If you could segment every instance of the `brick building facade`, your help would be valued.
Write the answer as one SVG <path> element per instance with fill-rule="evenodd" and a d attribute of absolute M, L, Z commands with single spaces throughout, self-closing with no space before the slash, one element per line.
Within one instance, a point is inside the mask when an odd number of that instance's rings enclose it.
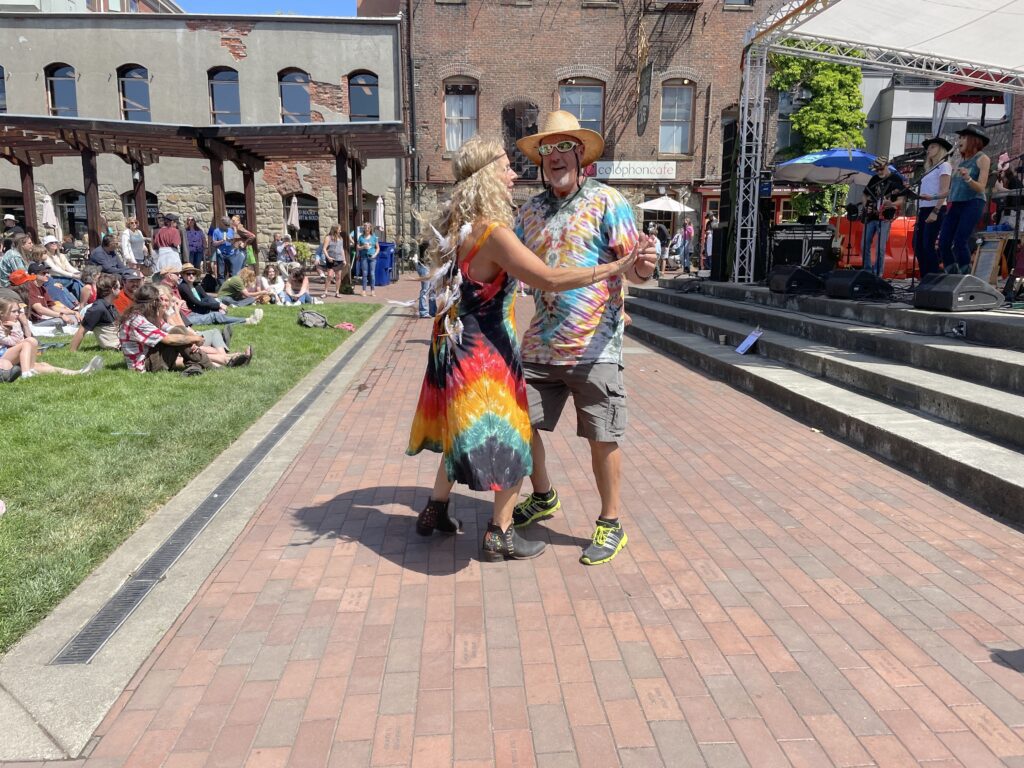
<path fill-rule="evenodd" d="M 569 3 L 540 0 L 423 0 L 415 4 L 391 0 L 362 0 L 359 15 L 411 13 L 412 23 L 406 43 L 411 51 L 415 156 L 411 170 L 413 204 L 427 211 L 452 182 L 448 159 L 460 141 L 475 132 L 503 138 L 521 178 L 515 197 L 522 201 L 540 189 L 536 170 L 522 156 L 514 157 L 514 137 L 535 130 L 546 112 L 563 107 L 586 119 L 606 137 L 606 151 L 594 170 L 636 204 L 666 193 L 697 209 L 690 217 L 696 220 L 716 199 L 721 177 L 721 112 L 739 100 L 741 48 L 745 32 L 768 9 L 768 0 L 658 3 L 647 0 L 573 0 Z M 638 120 L 639 76 L 644 60 L 642 40 L 646 42 L 646 59 L 650 64 L 649 107 L 646 125 Z"/>

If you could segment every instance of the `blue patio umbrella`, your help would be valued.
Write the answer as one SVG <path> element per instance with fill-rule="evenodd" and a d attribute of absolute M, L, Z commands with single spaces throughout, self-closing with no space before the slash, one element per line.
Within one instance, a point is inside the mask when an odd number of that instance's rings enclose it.
<path fill-rule="evenodd" d="M 859 149 L 837 148 L 811 153 L 780 164 L 775 168 L 774 177 L 776 181 L 782 181 L 825 184 L 855 184 L 866 185 L 874 174 L 870 166 L 877 160 L 877 156 Z M 889 166 L 891 171 L 897 171 L 893 166 Z"/>

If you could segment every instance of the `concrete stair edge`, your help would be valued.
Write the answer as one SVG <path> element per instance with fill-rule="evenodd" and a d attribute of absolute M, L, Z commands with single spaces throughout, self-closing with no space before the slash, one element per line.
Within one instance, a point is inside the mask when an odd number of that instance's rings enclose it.
<path fill-rule="evenodd" d="M 918 410 L 973 432 L 988 436 L 1012 445 L 1018 449 L 1024 449 L 1024 397 L 975 383 L 920 369 L 902 362 L 895 362 L 818 343 L 808 348 L 807 340 L 768 329 L 755 348 L 756 354 L 796 367 L 809 374 L 896 404 L 902 407 Z M 630 301 L 630 311 L 696 335 L 715 338 L 724 334 L 734 348 L 752 331 L 751 325 L 676 307 L 671 304 L 635 298 Z"/>
<path fill-rule="evenodd" d="M 657 289 L 631 288 L 631 297 L 646 299 L 670 306 L 744 323 L 755 324 L 795 337 L 859 353 L 892 360 L 960 379 L 969 380 L 991 388 L 1024 395 L 1024 352 L 1010 349 L 991 349 L 943 336 L 936 337 L 915 332 L 888 328 L 859 321 L 795 314 L 793 310 L 696 293 L 681 293 Z"/>
<path fill-rule="evenodd" d="M 764 358 L 737 356 L 732 347 L 721 346 L 709 340 L 638 315 L 627 331 L 631 336 L 663 350 L 801 420 L 911 472 L 939 488 L 978 506 L 984 512 L 1024 524 L 1024 486 L 1010 478 L 1024 478 L 1024 456 L 922 415 L 888 405 Z"/>

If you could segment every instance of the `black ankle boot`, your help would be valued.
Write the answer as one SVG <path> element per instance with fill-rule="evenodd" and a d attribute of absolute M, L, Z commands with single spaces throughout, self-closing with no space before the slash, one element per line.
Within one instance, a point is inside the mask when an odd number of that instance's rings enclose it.
<path fill-rule="evenodd" d="M 484 536 L 481 552 L 481 559 L 488 562 L 496 562 L 505 559 L 529 559 L 540 555 L 546 547 L 546 543 L 541 541 L 530 541 L 520 536 L 513 525 L 509 525 L 508 529 L 504 531 L 490 522 Z"/>
<path fill-rule="evenodd" d="M 443 502 L 431 499 L 418 516 L 416 527 L 417 533 L 422 536 L 430 536 L 435 529 L 443 533 L 450 534 L 458 533 L 462 527 L 461 521 L 451 517 L 448 510 L 449 506 L 448 500 Z"/>

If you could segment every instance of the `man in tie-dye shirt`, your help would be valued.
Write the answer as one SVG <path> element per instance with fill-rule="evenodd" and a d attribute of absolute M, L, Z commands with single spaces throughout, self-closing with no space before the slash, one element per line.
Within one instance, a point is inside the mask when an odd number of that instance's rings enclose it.
<path fill-rule="evenodd" d="M 619 277 L 562 293 L 535 292 L 536 312 L 521 346 L 533 429 L 533 493 L 516 507 L 514 522 L 519 528 L 552 516 L 561 504 L 546 472 L 544 445 L 539 432 L 553 430 L 570 395 L 577 414 L 578 434 L 588 440 L 602 507 L 590 545 L 584 551 L 580 562 L 590 565 L 608 562 L 626 545 L 627 537 L 620 520 L 619 496 L 621 453 L 618 443 L 626 432 L 626 403 L 622 372 L 622 347 L 625 288 L 623 278 Z M 560 110 L 547 115 L 543 131 L 518 141 L 519 148 L 539 166 L 546 191 L 532 199 L 519 210 L 515 231 L 524 244 L 553 267 L 593 267 L 628 255 L 639 241 L 644 250 L 627 277 L 634 282 L 644 282 L 652 276 L 656 256 L 653 245 L 637 231 L 632 208 L 615 189 L 584 176 L 584 169 L 603 154 L 603 139 L 594 131 L 582 129 L 572 114 Z"/>

